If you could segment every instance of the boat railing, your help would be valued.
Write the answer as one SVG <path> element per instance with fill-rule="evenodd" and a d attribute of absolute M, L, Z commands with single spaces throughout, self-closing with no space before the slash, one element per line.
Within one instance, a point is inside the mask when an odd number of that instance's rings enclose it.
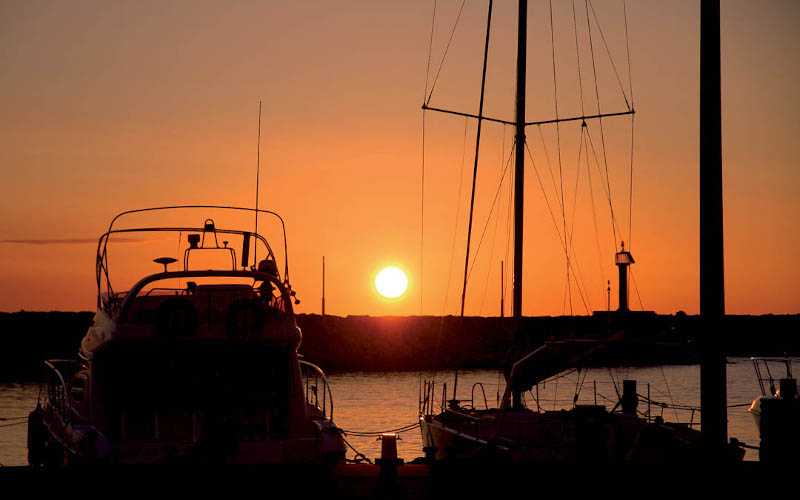
<path fill-rule="evenodd" d="M 473 409 L 475 405 L 475 388 L 479 386 L 483 397 L 485 409 L 489 409 L 484 387 L 482 383 L 477 382 L 472 386 L 471 398 L 470 402 Z"/>
<path fill-rule="evenodd" d="M 54 359 L 44 361 L 45 367 L 45 381 L 41 389 L 44 393 L 44 397 L 50 407 L 57 411 L 66 422 L 71 422 L 73 410 L 70 401 L 70 395 L 66 379 L 62 371 L 69 372 L 67 376 L 69 377 L 78 369 L 79 365 L 77 361 L 73 360 Z"/>
<path fill-rule="evenodd" d="M 785 369 L 785 378 L 793 379 L 792 370 L 792 363 L 790 358 L 765 358 L 751 357 L 760 388 L 762 396 L 775 396 L 777 392 L 775 385 L 776 379 L 772 372 L 771 366 L 778 365 L 783 365 Z M 768 387 L 769 392 L 766 391 Z"/>
<path fill-rule="evenodd" d="M 317 366 L 306 361 L 300 360 L 299 362 L 304 383 L 306 400 L 307 404 L 314 406 L 321 412 L 323 418 L 333 419 L 333 399 L 329 383 L 323 371 Z M 320 396 L 320 381 L 322 384 L 322 393 Z"/>

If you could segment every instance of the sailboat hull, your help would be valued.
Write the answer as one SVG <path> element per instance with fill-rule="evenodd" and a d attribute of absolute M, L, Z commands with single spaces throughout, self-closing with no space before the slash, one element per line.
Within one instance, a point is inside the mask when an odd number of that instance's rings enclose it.
<path fill-rule="evenodd" d="M 656 461 L 696 459 L 700 445 L 700 432 L 683 425 L 649 422 L 632 415 L 607 412 L 602 406 L 587 406 L 563 411 L 539 412 L 525 410 L 509 411 L 504 415 L 497 410 L 457 411 L 448 410 L 435 416 L 427 415 L 420 418 L 423 443 L 429 457 L 437 461 L 505 460 L 512 463 L 521 462 L 600 461 L 614 462 L 623 461 Z"/>

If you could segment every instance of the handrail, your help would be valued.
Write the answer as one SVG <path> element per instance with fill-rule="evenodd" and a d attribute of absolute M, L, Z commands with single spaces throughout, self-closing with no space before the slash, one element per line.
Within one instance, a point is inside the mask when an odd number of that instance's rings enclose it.
<path fill-rule="evenodd" d="M 132 302 L 138 295 L 141 290 L 147 285 L 152 282 L 174 278 L 211 277 L 247 277 L 259 281 L 268 281 L 274 284 L 281 296 L 285 298 L 287 306 L 291 304 L 291 300 L 287 300 L 291 295 L 290 289 L 286 286 L 278 281 L 275 276 L 259 271 L 211 270 L 213 271 L 184 271 L 156 273 L 143 278 L 132 287 L 127 293 L 120 306 L 119 315 L 119 320 L 124 321 Z"/>
<path fill-rule="evenodd" d="M 318 387 L 315 386 L 314 397 L 315 395 L 315 400 L 313 404 L 323 412 L 323 417 L 333 420 L 333 409 L 334 407 L 332 394 L 328 380 L 323 371 L 317 366 L 312 363 L 302 360 L 298 360 L 300 367 L 305 367 L 314 372 L 315 376 L 319 376 L 322 380 L 324 384 L 323 391 L 323 395 L 322 408 L 319 408 L 318 393 Z M 308 396 L 308 370 L 306 373 L 306 402 L 311 403 L 310 399 Z M 326 401 L 328 398 L 330 401 L 330 411 L 328 415 Z"/>
<path fill-rule="evenodd" d="M 474 394 L 475 388 L 476 386 L 480 386 L 482 392 L 485 405 L 485 407 L 487 410 L 489 409 L 488 404 L 485 393 L 485 389 L 482 383 L 478 382 L 477 382 L 473 385 L 472 389 L 471 398 L 471 403 L 474 409 L 475 404 L 474 401 Z"/>
<path fill-rule="evenodd" d="M 764 384 L 765 381 L 769 383 L 770 394 L 775 396 L 775 379 L 772 374 L 769 367 L 769 363 L 783 364 L 786 370 L 786 378 L 793 378 L 791 366 L 792 362 L 791 358 L 787 357 L 780 358 L 776 357 L 751 357 L 754 367 L 762 395 L 767 397 L 767 393 Z M 762 376 L 761 368 L 759 362 L 760 361 L 767 373 L 767 377 Z"/>
<path fill-rule="evenodd" d="M 102 278 L 104 274 L 110 296 L 112 292 L 109 280 L 108 271 L 107 252 L 108 236 L 113 233 L 137 231 L 137 229 L 129 230 L 113 230 L 114 223 L 121 217 L 129 214 L 153 211 L 183 209 L 217 209 L 256 212 L 256 218 L 259 213 L 272 215 L 279 220 L 283 234 L 284 244 L 284 282 L 289 283 L 288 247 L 288 243 L 284 221 L 278 213 L 272 211 L 254 208 L 213 205 L 179 205 L 175 206 L 169 206 L 155 207 L 125 211 L 115 216 L 109 225 L 107 232 L 102 235 L 98 241 L 96 261 L 96 272 L 98 292 L 97 299 L 98 308 L 103 306 L 101 296 Z M 253 234 L 265 244 L 270 254 L 274 255 L 271 248 L 264 238 L 257 234 L 249 231 L 215 230 L 215 232 L 229 232 Z M 174 230 L 177 228 L 161 228 L 161 230 Z M 160 230 L 156 228 L 148 228 L 152 230 Z"/>
<path fill-rule="evenodd" d="M 50 377 L 48 377 L 47 389 L 48 403 L 51 405 L 55 405 L 60 413 L 66 421 L 70 420 L 70 413 L 65 411 L 66 399 L 69 395 L 66 382 L 60 371 L 55 365 L 55 363 L 72 364 L 78 364 L 75 360 L 54 359 L 52 360 L 45 360 L 44 363 L 49 370 Z M 53 383 L 52 375 L 54 372 L 60 383 L 61 389 L 60 398 L 58 394 L 54 394 L 52 389 Z"/>

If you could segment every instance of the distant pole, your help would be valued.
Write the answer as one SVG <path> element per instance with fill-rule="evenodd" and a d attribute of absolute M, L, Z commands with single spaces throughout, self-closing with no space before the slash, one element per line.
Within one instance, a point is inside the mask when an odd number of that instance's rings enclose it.
<path fill-rule="evenodd" d="M 325 316 L 325 258 L 323 255 L 322 260 L 322 316 Z"/>
<path fill-rule="evenodd" d="M 720 24 L 720 0 L 701 0 L 700 70 L 700 312 L 702 328 L 701 391 L 701 431 L 706 444 L 712 453 L 721 451 L 728 441 L 727 430 L 726 359 L 721 328 L 725 310 L 724 285 L 721 117 Z"/>
<path fill-rule="evenodd" d="M 504 316 L 504 263 L 501 259 L 500 286 L 500 298 L 501 296 L 500 305 L 500 317 L 503 318 Z"/>
<path fill-rule="evenodd" d="M 259 101 L 258 116 L 258 127 L 257 150 L 257 167 L 256 182 L 255 205 L 255 226 L 254 233 L 258 235 L 258 216 L 259 194 L 260 163 L 260 147 L 261 125 L 261 112 L 262 104 L 260 99 Z M 253 247 L 254 264 L 258 266 L 257 253 L 257 239 L 255 239 Z"/>

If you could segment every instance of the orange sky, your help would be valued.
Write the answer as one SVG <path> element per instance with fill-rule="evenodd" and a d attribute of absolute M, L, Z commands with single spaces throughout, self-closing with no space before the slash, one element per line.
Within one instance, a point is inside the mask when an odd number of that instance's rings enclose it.
<path fill-rule="evenodd" d="M 320 312 L 321 258 L 325 254 L 328 314 L 457 314 L 460 292 L 475 126 L 458 117 L 426 114 L 424 259 L 420 283 L 421 112 L 433 3 L 427 0 L 399 2 L 343 1 L 307 2 L 107 2 L 0 2 L 0 310 L 91 310 L 95 305 L 94 244 L 73 241 L 98 238 L 116 212 L 166 204 L 254 205 L 258 100 L 263 100 L 260 207 L 278 212 L 287 220 L 292 281 L 305 313 Z M 798 126 L 800 66 L 799 3 L 722 1 L 722 28 L 724 208 L 727 312 L 733 314 L 800 313 L 800 235 L 796 229 L 800 187 Z M 630 118 L 609 118 L 603 122 L 616 223 L 635 257 L 634 276 L 643 307 L 661 313 L 698 313 L 699 5 L 693 1 L 632 1 L 627 4 L 635 117 L 633 206 L 630 212 Z M 613 235 L 596 165 L 591 164 L 598 233 L 596 237 L 584 157 L 576 186 L 579 124 L 559 128 L 567 225 L 575 206 L 574 261 L 581 270 L 583 301 L 571 283 L 574 313 L 605 308 L 604 279 L 612 279 L 612 307 L 616 307 Z M 530 161 L 526 173 L 524 315 L 557 315 L 567 311 L 565 257 Z M 467 2 L 430 105 L 477 112 L 486 2 Z M 490 222 L 470 280 L 466 309 L 468 315 L 498 315 L 500 260 L 511 261 L 506 249 L 509 184 L 503 184 L 496 214 Z M 496 2 L 487 82 L 486 115 L 513 120 L 516 10 L 513 2 Z M 530 2 L 528 119 L 554 117 L 553 65 L 547 2 Z M 579 114 L 580 106 L 571 2 L 553 2 L 559 116 Z M 508 152 L 512 131 L 488 123 L 483 128 L 473 241 L 480 239 Z M 621 0 L 593 2 L 628 100 L 630 93 Z M 555 127 L 528 127 L 528 143 L 551 205 L 559 182 Z M 602 111 L 624 111 L 622 94 L 593 23 L 594 49 Z M 380 300 L 371 286 L 374 273 L 389 263 L 408 270 L 411 288 L 401 300 Z M 576 3 L 584 106 L 596 110 L 584 1 Z M 461 2 L 439 2 L 432 51 L 431 82 Z M 147 270 L 158 270 L 150 260 L 165 253 L 140 243 L 122 252 Z M 463 153 L 464 169 L 455 251 L 450 265 Z M 596 122 L 589 127 L 597 148 L 600 137 Z M 26 244 L 34 240 L 72 240 L 64 243 Z M 559 208 L 553 205 L 557 225 L 563 227 Z M 550 178 L 544 144 L 555 175 Z M 634 288 L 632 307 L 641 307 Z"/>

